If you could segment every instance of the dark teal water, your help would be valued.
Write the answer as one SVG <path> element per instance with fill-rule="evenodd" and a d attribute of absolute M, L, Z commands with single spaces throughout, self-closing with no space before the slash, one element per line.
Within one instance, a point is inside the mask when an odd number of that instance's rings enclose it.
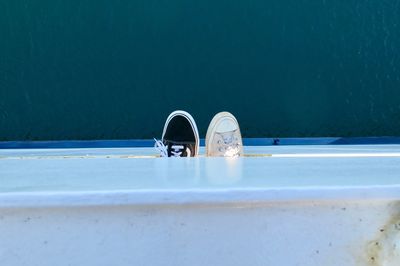
<path fill-rule="evenodd" d="M 0 0 L 0 140 L 109 139 L 142 138 L 159 137 L 166 117 L 173 109 L 184 109 L 193 114 L 203 137 L 212 117 L 217 111 L 228 110 L 237 116 L 245 137 L 386 136 L 400 136 L 400 2 L 392 0 L 283 0 L 205 0 L 199 1 L 169 0 Z"/>

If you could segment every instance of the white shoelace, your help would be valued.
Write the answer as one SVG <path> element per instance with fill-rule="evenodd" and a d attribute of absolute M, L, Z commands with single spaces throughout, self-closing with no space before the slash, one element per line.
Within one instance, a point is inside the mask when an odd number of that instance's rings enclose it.
<path fill-rule="evenodd" d="M 227 133 L 229 134 L 224 133 L 226 134 L 220 134 L 223 140 L 224 141 L 220 141 L 219 139 L 218 144 L 221 146 L 217 149 L 221 152 L 224 152 L 224 156 L 227 157 L 234 157 L 239 156 L 240 148 L 240 144 L 238 140 L 234 135 L 233 133 Z"/>
<path fill-rule="evenodd" d="M 154 147 L 160 152 L 160 156 L 163 157 L 168 157 L 168 149 L 161 140 L 158 140 L 154 138 L 155 142 L 155 143 Z M 174 150 L 171 151 L 172 156 L 175 157 L 180 157 L 182 154 L 184 147 L 183 145 L 173 145 L 170 147 Z M 190 151 L 191 150 L 187 149 L 188 155 L 189 158 L 190 156 Z"/>
<path fill-rule="evenodd" d="M 154 147 L 160 152 L 160 156 L 163 157 L 168 157 L 168 153 L 167 148 L 161 140 L 158 140 L 154 138 L 155 143 Z"/>

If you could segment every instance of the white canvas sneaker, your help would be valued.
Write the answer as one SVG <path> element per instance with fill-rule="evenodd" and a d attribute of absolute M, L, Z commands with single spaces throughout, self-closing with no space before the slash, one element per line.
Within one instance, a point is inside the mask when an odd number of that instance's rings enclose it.
<path fill-rule="evenodd" d="M 241 134 L 240 130 L 239 125 L 236 119 L 231 113 L 227 112 L 220 112 L 214 116 L 208 128 L 206 136 L 206 156 L 217 156 L 228 157 L 243 156 L 243 147 Z"/>

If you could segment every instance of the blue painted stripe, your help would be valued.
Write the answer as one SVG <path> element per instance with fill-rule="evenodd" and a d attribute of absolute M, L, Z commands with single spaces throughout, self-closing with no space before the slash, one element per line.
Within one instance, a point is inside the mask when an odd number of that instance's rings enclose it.
<path fill-rule="evenodd" d="M 324 145 L 331 144 L 339 139 L 340 138 L 331 138 L 327 137 L 325 138 L 244 138 L 243 142 L 245 146 L 260 146 L 281 145 Z"/>
<path fill-rule="evenodd" d="M 45 148 L 49 149 L 54 148 L 108 148 L 131 147 L 151 147 L 155 144 L 153 140 L 145 139 L 134 139 L 130 140 L 83 140 L 75 141 L 77 140 L 59 141 L 12 141 L 0 142 L 0 149 L 14 149 Z M 341 145 L 374 144 L 400 144 L 400 137 L 371 137 L 349 138 L 333 138 L 327 137 L 325 138 L 244 138 L 243 142 L 245 146 L 259 146 L 282 145 Z M 204 139 L 201 138 L 200 145 L 204 147 Z"/>
<path fill-rule="evenodd" d="M 154 144 L 154 140 L 86 140 L 79 141 L 73 140 L 66 141 L 16 141 L 0 142 L 0 148 L 17 149 L 42 148 L 102 148 L 137 147 L 152 147 Z"/>
<path fill-rule="evenodd" d="M 335 141 L 334 141 L 330 144 L 339 145 L 343 145 L 348 144 L 357 145 L 378 144 L 400 144 L 400 137 L 355 137 L 351 138 L 340 138 Z"/>

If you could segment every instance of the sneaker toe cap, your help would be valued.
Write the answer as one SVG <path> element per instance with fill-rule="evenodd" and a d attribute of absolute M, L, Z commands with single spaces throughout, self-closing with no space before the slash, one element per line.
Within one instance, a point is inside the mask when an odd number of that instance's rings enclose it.
<path fill-rule="evenodd" d="M 222 118 L 216 126 L 216 131 L 219 133 L 228 132 L 233 131 L 238 129 L 238 127 L 237 122 L 230 118 Z"/>

